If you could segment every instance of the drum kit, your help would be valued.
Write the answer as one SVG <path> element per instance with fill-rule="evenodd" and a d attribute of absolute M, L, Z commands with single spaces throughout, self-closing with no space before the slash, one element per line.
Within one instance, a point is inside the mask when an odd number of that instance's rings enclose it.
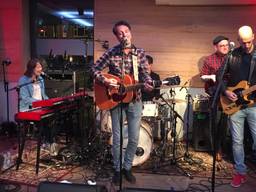
<path fill-rule="evenodd" d="M 159 99 L 155 99 L 152 101 L 147 101 L 143 103 L 142 117 L 140 127 L 140 133 L 138 145 L 133 162 L 133 166 L 137 166 L 142 164 L 149 159 L 150 155 L 152 154 L 153 150 L 158 150 L 157 154 L 165 154 L 166 146 L 170 144 L 173 139 L 179 138 L 183 137 L 176 133 L 180 133 L 180 130 L 176 130 L 177 121 L 175 120 L 178 118 L 183 122 L 182 118 L 174 109 L 175 104 L 180 103 L 186 103 L 186 100 L 178 99 L 171 98 L 165 99 L 161 96 Z M 106 110 L 100 112 L 100 126 L 101 132 L 109 134 L 109 139 L 108 144 L 112 145 L 112 130 L 111 117 L 110 112 Z M 123 129 L 124 129 L 123 134 L 124 139 L 123 142 L 123 148 L 126 148 L 128 140 L 127 122 L 125 122 Z M 159 139 L 161 147 L 157 147 Z M 178 128 L 181 129 L 181 127 Z"/>

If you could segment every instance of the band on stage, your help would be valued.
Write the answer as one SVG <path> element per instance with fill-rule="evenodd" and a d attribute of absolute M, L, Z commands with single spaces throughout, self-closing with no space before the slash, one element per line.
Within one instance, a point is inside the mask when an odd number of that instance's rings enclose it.
<path fill-rule="evenodd" d="M 185 107 L 191 105 L 193 109 L 205 114 L 213 113 L 218 125 L 207 132 L 210 139 L 210 148 L 216 151 L 216 161 L 222 161 L 226 135 L 230 134 L 232 138 L 232 148 L 235 173 L 231 182 L 232 187 L 238 187 L 246 181 L 246 175 L 245 152 L 243 147 L 245 119 L 253 140 L 252 147 L 252 154 L 256 160 L 256 117 L 255 96 L 256 72 L 255 63 L 256 53 L 254 43 L 254 34 L 251 26 L 243 26 L 238 29 L 238 41 L 240 46 L 234 48 L 229 38 L 223 35 L 219 35 L 213 38 L 212 44 L 214 52 L 205 58 L 200 74 L 201 79 L 205 84 L 205 96 L 191 103 L 190 99 L 186 99 L 189 93 L 189 85 L 176 89 L 180 83 L 179 77 L 167 77 L 161 81 L 160 75 L 153 71 L 153 68 L 157 69 L 153 63 L 157 57 L 148 55 L 143 48 L 137 47 L 133 42 L 132 26 L 126 21 L 121 20 L 115 23 L 112 30 L 118 44 L 110 48 L 90 67 L 90 74 L 94 81 L 94 100 L 96 105 L 89 103 L 96 109 L 90 111 L 93 115 L 100 114 L 100 131 L 94 131 L 95 127 L 89 127 L 86 134 L 87 140 L 91 131 L 95 134 L 102 134 L 102 132 L 110 132 L 111 136 L 110 141 L 112 149 L 113 173 L 112 182 L 117 186 L 122 176 L 132 184 L 136 183 L 136 178 L 132 170 L 133 166 L 142 164 L 149 158 L 153 151 L 153 142 L 163 145 L 175 137 L 183 138 L 177 130 L 177 119 L 181 120 L 184 127 L 191 127 L 185 124 L 185 116 L 179 114 L 176 110 L 181 103 Z M 20 78 L 17 86 L 19 99 L 18 112 L 16 118 L 28 132 L 35 130 L 40 120 L 44 121 L 40 133 L 42 148 L 48 148 L 52 156 L 58 156 L 58 134 L 63 126 L 67 126 L 68 122 L 75 123 L 78 128 L 79 122 L 88 111 L 78 109 L 86 105 L 81 101 L 85 97 L 91 97 L 84 91 L 69 97 L 57 98 L 49 98 L 46 93 L 45 78 L 50 78 L 43 70 L 42 60 L 33 57 L 28 63 L 24 75 Z M 174 96 L 184 88 L 186 89 L 185 97 L 181 100 Z M 218 99 L 217 110 L 210 110 L 215 101 L 216 96 Z M 78 138 L 82 132 L 70 134 Z M 46 101 L 36 107 L 38 101 Z M 24 119 L 22 115 L 32 115 Z M 147 142 L 144 146 L 141 141 Z M 94 122 L 98 119 L 92 117 Z M 166 150 L 163 146 L 160 150 Z M 104 69 L 108 69 L 107 74 Z M 96 126 L 96 123 L 90 124 Z"/>

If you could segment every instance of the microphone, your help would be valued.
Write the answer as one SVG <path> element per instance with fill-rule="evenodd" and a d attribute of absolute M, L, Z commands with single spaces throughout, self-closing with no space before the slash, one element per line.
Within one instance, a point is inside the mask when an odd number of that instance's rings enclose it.
<path fill-rule="evenodd" d="M 231 41 L 230 43 L 229 41 L 229 48 L 231 52 L 235 49 L 235 43 Z"/>
<path fill-rule="evenodd" d="M 44 72 L 41 72 L 41 77 L 42 75 L 45 79 L 46 78 L 50 80 L 53 80 L 53 78 Z"/>
<path fill-rule="evenodd" d="M 130 43 L 127 38 L 128 37 L 124 37 L 123 39 L 122 37 L 121 44 L 122 48 L 130 48 L 131 46 L 130 47 Z"/>
<path fill-rule="evenodd" d="M 67 51 L 65 49 L 64 56 L 63 57 L 64 61 L 67 60 Z"/>
<path fill-rule="evenodd" d="M 187 80 L 179 90 L 180 92 L 184 87 L 185 89 L 185 86 L 188 82 Z"/>
<path fill-rule="evenodd" d="M 2 63 L 2 64 L 7 66 L 11 64 L 12 63 L 10 59 L 11 58 L 7 58 L 3 60 Z"/>
<path fill-rule="evenodd" d="M 52 55 L 53 50 L 51 48 L 50 50 L 48 58 L 49 58 L 49 59 L 53 57 L 53 53 Z"/>
<path fill-rule="evenodd" d="M 102 47 L 105 49 L 109 49 L 109 41 L 105 40 L 104 42 L 103 40 Z"/>

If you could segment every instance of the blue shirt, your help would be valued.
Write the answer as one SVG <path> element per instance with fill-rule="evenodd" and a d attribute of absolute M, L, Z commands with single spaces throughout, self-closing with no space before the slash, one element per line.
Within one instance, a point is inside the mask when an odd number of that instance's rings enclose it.
<path fill-rule="evenodd" d="M 20 111 L 24 111 L 29 109 L 32 104 L 32 102 L 37 101 L 36 99 L 32 97 L 33 95 L 33 82 L 31 78 L 24 75 L 19 80 L 18 84 L 20 87 L 19 104 Z M 45 92 L 44 80 L 40 75 L 37 80 L 40 86 L 42 96 L 43 100 L 48 99 L 48 97 Z"/>

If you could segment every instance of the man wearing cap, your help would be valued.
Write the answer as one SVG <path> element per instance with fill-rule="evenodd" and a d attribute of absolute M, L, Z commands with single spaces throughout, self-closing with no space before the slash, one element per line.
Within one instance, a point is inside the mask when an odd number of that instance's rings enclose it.
<path fill-rule="evenodd" d="M 254 42 L 254 34 L 252 28 L 249 26 L 241 26 L 238 31 L 238 39 L 240 46 L 233 51 L 228 63 L 226 72 L 230 75 L 223 87 L 223 94 L 225 94 L 227 98 L 234 102 L 238 99 L 238 96 L 233 92 L 225 88 L 227 87 L 232 87 L 236 86 L 239 82 L 244 80 L 249 82 L 249 86 L 256 85 L 256 69 L 255 64 L 256 54 Z M 250 107 L 244 107 L 235 113 L 229 116 L 230 127 L 230 131 L 232 136 L 232 148 L 234 160 L 234 164 L 235 173 L 231 182 L 231 186 L 238 187 L 246 181 L 246 174 L 247 168 L 244 162 L 245 157 L 244 150 L 243 142 L 244 138 L 244 125 L 245 119 L 247 120 L 252 137 L 253 141 L 253 146 L 252 148 L 255 153 L 256 147 L 256 104 Z"/>
<path fill-rule="evenodd" d="M 217 73 L 220 68 L 224 63 L 225 62 L 226 56 L 229 51 L 229 42 L 227 37 L 221 35 L 216 37 L 213 40 L 213 44 L 215 51 L 214 53 L 205 58 L 203 66 L 201 70 L 201 77 L 205 82 L 205 89 L 207 93 L 211 96 L 214 94 L 215 90 L 215 77 Z M 209 76 L 209 78 L 204 78 L 204 76 Z"/>
<path fill-rule="evenodd" d="M 218 74 L 219 70 L 223 65 L 225 62 L 227 53 L 229 52 L 229 42 L 227 37 L 220 35 L 213 39 L 213 44 L 215 51 L 215 52 L 207 57 L 204 61 L 204 62 L 203 66 L 201 70 L 201 78 L 205 83 L 205 91 L 211 96 L 213 96 L 216 89 L 216 75 Z M 227 122 L 226 117 L 226 116 L 219 111 L 217 116 L 218 118 L 218 130 L 216 130 L 217 135 L 216 136 L 216 158 L 217 162 L 222 160 L 221 145 L 225 138 L 227 129 L 226 123 Z"/>

